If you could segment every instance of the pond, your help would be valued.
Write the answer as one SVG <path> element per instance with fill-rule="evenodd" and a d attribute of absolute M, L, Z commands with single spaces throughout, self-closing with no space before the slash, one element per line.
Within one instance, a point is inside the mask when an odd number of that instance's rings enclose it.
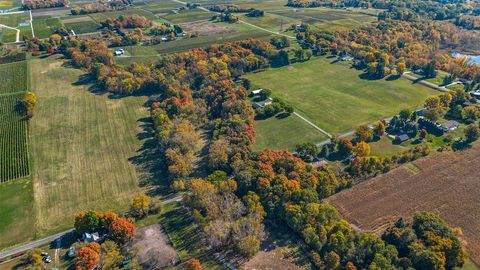
<path fill-rule="evenodd" d="M 459 53 L 453 53 L 452 56 L 456 58 L 459 57 L 466 56 L 469 61 L 470 62 L 478 64 L 480 64 L 480 55 L 470 55 Z"/>

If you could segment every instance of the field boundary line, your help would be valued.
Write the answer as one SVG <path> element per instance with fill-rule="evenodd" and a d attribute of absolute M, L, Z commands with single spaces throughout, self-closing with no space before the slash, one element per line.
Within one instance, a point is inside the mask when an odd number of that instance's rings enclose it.
<path fill-rule="evenodd" d="M 33 25 L 33 19 L 31 10 L 29 10 L 30 22 L 31 29 L 32 35 L 32 37 L 36 37 L 35 36 Z"/>
<path fill-rule="evenodd" d="M 328 138 L 332 138 L 332 135 L 326 131 L 322 129 L 316 125 L 312 122 L 308 120 L 296 112 L 293 112 L 293 114 L 297 116 L 308 124 L 316 129 L 327 136 Z"/>
<path fill-rule="evenodd" d="M 239 18 L 238 22 L 248 25 L 261 30 L 268 32 L 272 34 L 283 36 L 292 39 L 296 39 L 295 37 L 287 35 L 277 32 L 269 30 L 264 28 L 247 22 L 240 19 Z M 210 13 L 220 14 L 219 12 L 215 12 L 208 9 L 204 7 L 200 6 L 197 8 Z M 179 1 L 181 0 L 172 0 L 172 1 L 185 5 L 187 4 L 187 2 Z"/>

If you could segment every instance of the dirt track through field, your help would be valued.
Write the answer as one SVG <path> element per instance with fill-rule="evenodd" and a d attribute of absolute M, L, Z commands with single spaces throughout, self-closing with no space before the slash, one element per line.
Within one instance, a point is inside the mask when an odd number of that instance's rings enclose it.
<path fill-rule="evenodd" d="M 480 163 L 480 145 L 476 145 L 471 149 L 455 153 L 451 152 L 435 153 L 428 157 L 414 162 L 406 166 L 398 168 L 386 174 L 364 182 L 333 196 L 328 199 L 341 213 L 343 217 L 364 231 L 372 231 L 376 233 L 380 233 L 400 217 L 410 217 L 417 211 L 436 211 L 453 227 L 460 227 L 463 232 L 463 238 L 472 261 L 480 266 L 480 171 L 478 167 Z"/>

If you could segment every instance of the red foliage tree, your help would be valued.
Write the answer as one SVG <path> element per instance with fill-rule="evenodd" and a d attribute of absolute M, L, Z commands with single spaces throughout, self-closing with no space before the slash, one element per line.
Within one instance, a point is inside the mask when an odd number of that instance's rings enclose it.
<path fill-rule="evenodd" d="M 136 231 L 136 229 L 133 223 L 131 223 L 128 219 L 120 217 L 121 218 L 118 218 L 110 224 L 109 230 L 110 232 L 110 236 L 115 242 L 119 244 L 123 244 L 128 241 L 131 237 L 133 237 Z"/>
<path fill-rule="evenodd" d="M 203 270 L 203 265 L 202 267 L 201 262 L 197 259 L 192 259 L 187 263 L 186 268 L 188 270 Z"/>
<path fill-rule="evenodd" d="M 78 256 L 77 254 L 76 270 L 90 270 L 94 268 L 99 262 L 99 255 L 96 251 L 89 247 L 84 247 L 79 250 Z"/>

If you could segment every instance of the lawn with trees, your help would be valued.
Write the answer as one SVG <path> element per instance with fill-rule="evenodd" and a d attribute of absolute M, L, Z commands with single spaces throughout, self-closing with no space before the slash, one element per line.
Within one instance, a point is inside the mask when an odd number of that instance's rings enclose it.
<path fill-rule="evenodd" d="M 281 98 L 293 105 L 298 113 L 307 118 L 321 128 L 331 133 L 341 133 L 350 131 L 360 124 L 365 124 L 394 115 L 403 108 L 417 108 L 421 107 L 426 97 L 439 93 L 425 87 L 413 84 L 409 81 L 404 79 L 380 79 L 376 80 L 364 79 L 362 72 L 358 71 L 343 63 L 332 63 L 333 59 L 323 58 L 316 58 L 310 61 L 279 68 L 272 68 L 265 71 L 244 76 L 251 80 L 252 84 L 272 90 L 273 95 Z"/>

